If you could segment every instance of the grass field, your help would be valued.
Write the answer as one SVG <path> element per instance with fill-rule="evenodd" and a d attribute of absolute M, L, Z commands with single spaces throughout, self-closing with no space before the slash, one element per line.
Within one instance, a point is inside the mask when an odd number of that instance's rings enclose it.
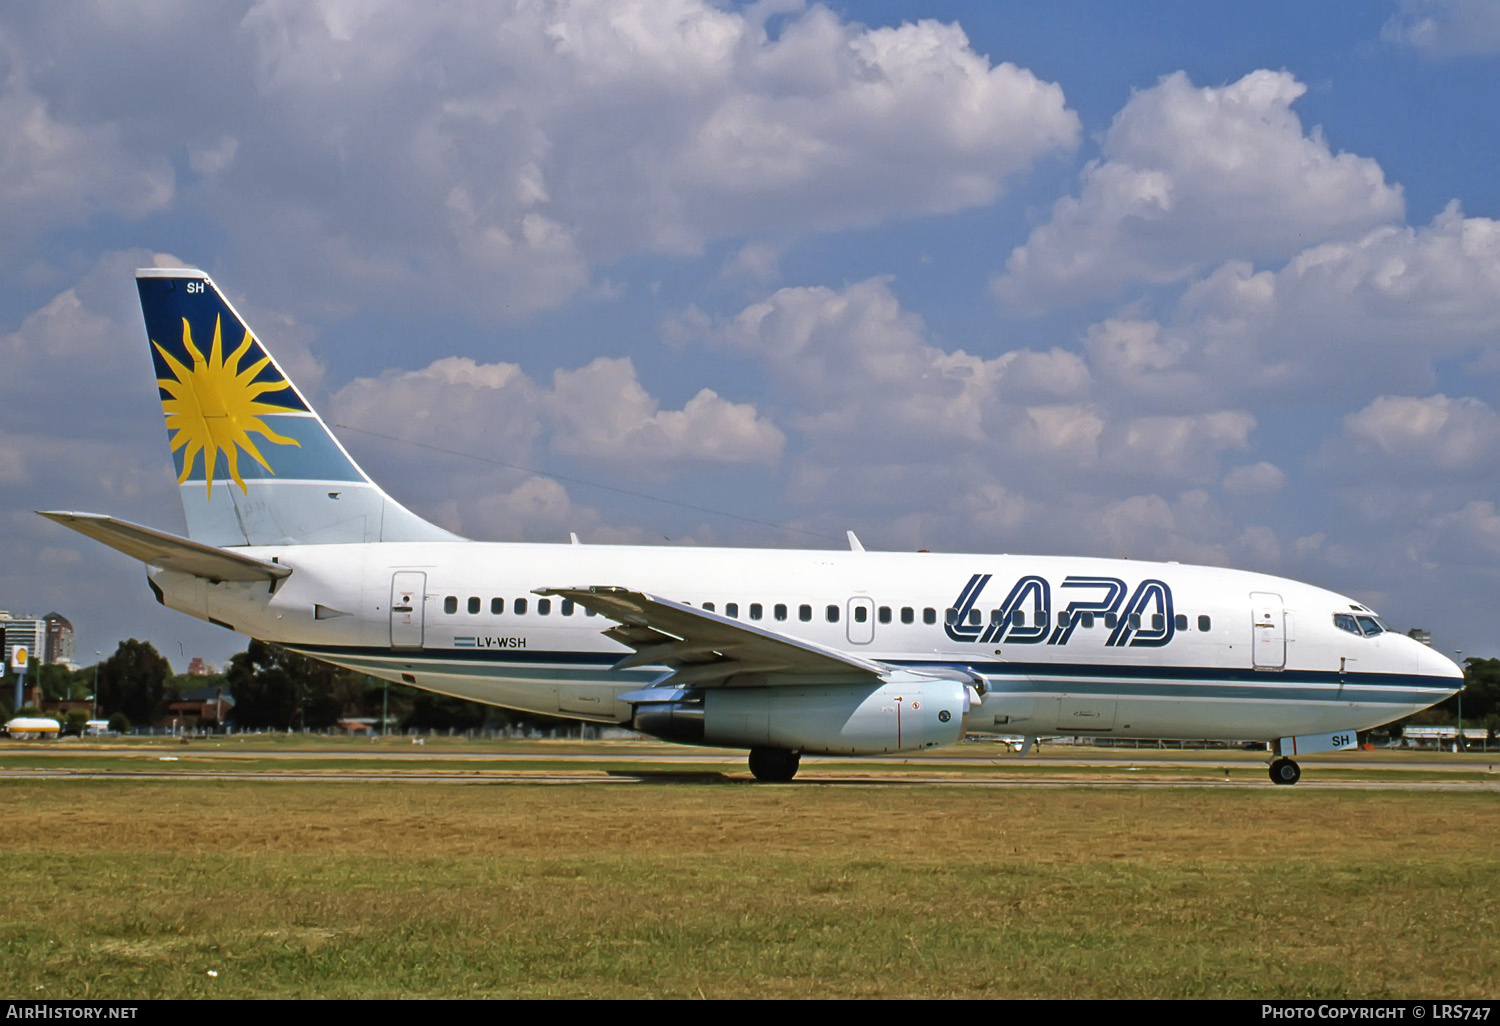
<path fill-rule="evenodd" d="M 0 919 L 0 992 L 11 998 L 234 997 L 1489 997 L 1500 994 L 1499 799 L 1493 794 L 1081 787 L 1058 790 L 649 784 L 628 787 L 382 783 L 8 780 L 0 792 L 0 847 L 12 897 Z"/>

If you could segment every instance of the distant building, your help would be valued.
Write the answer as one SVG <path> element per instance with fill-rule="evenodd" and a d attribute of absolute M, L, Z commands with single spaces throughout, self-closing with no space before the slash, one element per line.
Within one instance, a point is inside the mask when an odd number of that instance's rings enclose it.
<path fill-rule="evenodd" d="M 30 657 L 40 661 L 44 658 L 46 639 L 46 624 L 42 619 L 13 617 L 9 612 L 0 610 L 0 628 L 5 631 L 4 646 L 4 656 L 7 667 L 15 647 L 24 646 L 27 650 Z"/>
<path fill-rule="evenodd" d="M 61 663 L 72 667 L 74 654 L 74 633 L 72 624 L 58 612 L 50 612 L 44 618 L 18 617 L 0 609 L 0 628 L 5 632 L 4 655 L 7 665 L 15 648 L 25 646 L 30 657 L 44 664 Z"/>
<path fill-rule="evenodd" d="M 209 676 L 215 674 L 218 670 L 212 664 L 208 664 L 200 657 L 196 656 L 191 659 L 186 671 L 187 675 L 194 676 Z"/>
<path fill-rule="evenodd" d="M 1432 643 L 1430 631 L 1420 628 L 1413 628 L 1408 631 L 1408 636 L 1431 648 Z"/>
<path fill-rule="evenodd" d="M 235 703 L 233 698 L 221 687 L 209 686 L 184 694 L 177 700 L 169 703 L 166 725 L 190 729 L 218 730 L 232 712 Z"/>
<path fill-rule="evenodd" d="M 43 662 L 47 664 L 61 663 L 70 666 L 74 665 L 74 630 L 71 622 L 55 611 L 47 613 L 42 619 L 45 625 L 46 638 Z"/>

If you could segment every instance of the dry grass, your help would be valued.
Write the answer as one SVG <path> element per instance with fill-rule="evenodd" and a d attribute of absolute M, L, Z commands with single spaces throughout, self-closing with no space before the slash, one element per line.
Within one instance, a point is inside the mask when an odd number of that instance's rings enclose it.
<path fill-rule="evenodd" d="M 8 783 L 0 800 L 0 848 L 16 900 L 0 916 L 0 991 L 11 997 L 440 996 L 1490 997 L 1500 990 L 1500 899 L 1493 887 L 1500 819 L 1494 795 L 1076 788 L 1042 792 L 938 787 L 568 786 L 49 781 Z"/>

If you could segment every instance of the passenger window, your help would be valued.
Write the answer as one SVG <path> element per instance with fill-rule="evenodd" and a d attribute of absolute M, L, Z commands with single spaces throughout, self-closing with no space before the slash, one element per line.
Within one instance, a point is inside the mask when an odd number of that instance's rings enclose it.
<path fill-rule="evenodd" d="M 1165 630 L 1165 620 L 1163 614 L 1152 614 L 1152 630 L 1159 632 Z"/>
<path fill-rule="evenodd" d="M 594 609 L 585 607 L 585 613 L 586 617 L 593 617 L 597 615 Z"/>
<path fill-rule="evenodd" d="M 749 618 L 756 621 L 762 619 L 763 611 L 763 606 L 759 603 L 752 603 L 749 607 Z"/>
<path fill-rule="evenodd" d="M 861 624 L 867 622 L 868 616 L 868 612 L 867 608 L 861 605 L 854 608 L 854 617 L 855 621 Z"/>
<path fill-rule="evenodd" d="M 972 626 L 976 626 L 980 624 L 982 615 L 980 610 L 976 609 L 971 609 L 969 616 L 969 624 Z"/>
<path fill-rule="evenodd" d="M 1132 630 L 1140 630 L 1141 619 L 1139 614 L 1130 614 L 1129 619 L 1129 625 Z"/>
<path fill-rule="evenodd" d="M 715 610 L 715 603 L 711 602 L 705 602 L 702 604 L 702 608 L 707 611 L 714 612 Z"/>
<path fill-rule="evenodd" d="M 456 596 L 447 596 L 444 600 L 444 612 L 447 614 L 453 614 L 457 613 L 458 603 Z"/>
<path fill-rule="evenodd" d="M 467 610 L 469 614 L 474 615 L 479 613 L 481 608 L 481 600 L 476 596 L 470 596 L 467 602 Z"/>
<path fill-rule="evenodd" d="M 1094 614 L 1091 612 L 1084 612 L 1080 614 L 1080 626 L 1085 629 L 1091 629 L 1094 625 Z"/>
<path fill-rule="evenodd" d="M 806 603 L 799 606 L 799 620 L 802 622 L 810 622 L 812 618 L 812 607 Z"/>
<path fill-rule="evenodd" d="M 785 621 L 788 617 L 788 607 L 784 604 L 776 604 L 773 609 L 774 619 L 778 621 Z"/>
<path fill-rule="evenodd" d="M 1064 627 L 1068 626 L 1069 619 L 1067 611 L 1060 611 L 1058 614 L 1058 627 Z"/>
<path fill-rule="evenodd" d="M 924 607 L 923 612 L 923 624 L 932 625 L 936 623 L 936 610 L 932 607 Z"/>
<path fill-rule="evenodd" d="M 948 608 L 945 613 L 945 623 L 950 626 L 957 624 L 958 620 L 957 610 L 953 608 Z"/>
<path fill-rule="evenodd" d="M 537 601 L 537 613 L 540 615 L 549 615 L 551 610 L 551 600 L 544 598 Z"/>
<path fill-rule="evenodd" d="M 504 610 L 504 599 L 496 597 L 491 599 L 490 608 L 490 612 L 495 615 L 503 614 Z"/>
<path fill-rule="evenodd" d="M 738 603 L 734 603 L 726 603 L 725 610 L 725 616 L 738 619 L 739 615 L 739 608 Z"/>
<path fill-rule="evenodd" d="M 1211 618 L 1206 615 L 1199 615 L 1197 619 L 1197 624 L 1199 632 L 1209 632 L 1211 629 Z"/>
<path fill-rule="evenodd" d="M 1012 611 L 1011 616 L 1011 622 L 1014 627 L 1025 627 L 1025 611 L 1018 609 Z"/>
<path fill-rule="evenodd" d="M 564 599 L 561 603 L 560 611 L 563 616 L 569 616 L 573 615 L 575 603 L 570 599 Z"/>
<path fill-rule="evenodd" d="M 1188 628 L 1188 617 L 1184 614 L 1176 614 L 1174 619 L 1175 629 L 1179 631 L 1186 631 Z"/>
<path fill-rule="evenodd" d="M 827 621 L 831 623 L 835 623 L 839 621 L 840 615 L 840 611 L 838 605 L 827 605 L 825 612 Z"/>
<path fill-rule="evenodd" d="M 513 610 L 516 615 L 526 615 L 528 608 L 528 600 L 525 598 L 517 598 L 513 604 Z"/>
<path fill-rule="evenodd" d="M 902 624 L 914 624 L 915 614 L 913 607 L 901 607 L 900 617 Z"/>
<path fill-rule="evenodd" d="M 881 606 L 878 610 L 878 621 L 883 624 L 887 624 L 891 623 L 892 616 L 891 607 Z"/>
<path fill-rule="evenodd" d="M 1107 629 L 1114 629 L 1117 625 L 1118 621 L 1116 613 L 1111 612 L 1105 614 L 1104 620 L 1104 624 Z"/>

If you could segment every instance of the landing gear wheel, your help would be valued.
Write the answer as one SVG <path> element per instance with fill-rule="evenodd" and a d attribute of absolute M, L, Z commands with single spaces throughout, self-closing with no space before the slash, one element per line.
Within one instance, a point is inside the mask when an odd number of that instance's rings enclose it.
<path fill-rule="evenodd" d="M 1300 778 L 1300 768 L 1296 762 L 1287 758 L 1278 758 L 1272 762 L 1269 768 L 1269 774 L 1273 783 L 1280 785 L 1295 785 Z"/>
<path fill-rule="evenodd" d="M 757 748 L 749 751 L 749 767 L 756 779 L 763 782 L 787 782 L 792 780 L 800 765 L 800 753 L 781 749 Z"/>

